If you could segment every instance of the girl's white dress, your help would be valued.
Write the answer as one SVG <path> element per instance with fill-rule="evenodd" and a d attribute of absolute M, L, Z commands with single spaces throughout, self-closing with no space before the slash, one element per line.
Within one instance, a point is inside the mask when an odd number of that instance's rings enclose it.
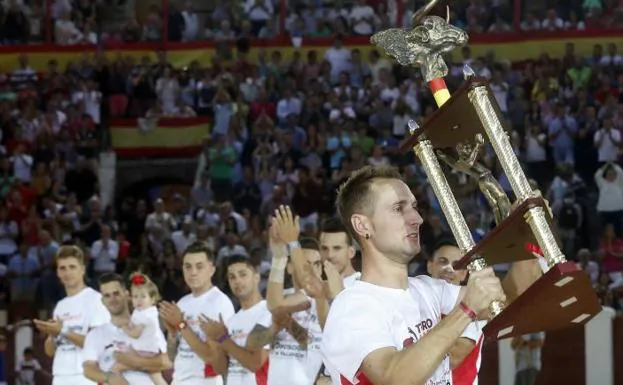
<path fill-rule="evenodd" d="M 131 323 L 134 325 L 142 325 L 144 328 L 139 338 L 131 340 L 131 346 L 136 352 L 160 353 L 159 347 L 163 346 L 160 339 L 164 339 L 160 326 L 158 309 L 154 306 L 151 306 L 145 309 L 134 309 L 131 318 Z"/>

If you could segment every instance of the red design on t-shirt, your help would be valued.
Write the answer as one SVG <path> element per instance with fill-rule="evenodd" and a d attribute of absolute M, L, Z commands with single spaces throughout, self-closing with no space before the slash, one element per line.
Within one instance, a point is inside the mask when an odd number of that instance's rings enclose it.
<path fill-rule="evenodd" d="M 218 374 L 210 364 L 205 364 L 204 369 L 204 376 L 205 378 L 209 378 L 218 376 Z"/>
<path fill-rule="evenodd" d="M 478 361 L 481 351 L 481 346 L 483 341 L 483 337 L 481 336 L 478 342 L 470 353 L 462 362 L 459 366 L 452 370 L 453 382 L 454 385 L 472 385 L 476 379 L 478 375 Z"/>
<path fill-rule="evenodd" d="M 265 362 L 260 368 L 260 369 L 255 372 L 256 382 L 257 385 L 266 385 L 268 384 L 267 380 L 268 378 L 269 364 L 269 359 L 267 358 Z"/>
<path fill-rule="evenodd" d="M 358 371 L 355 377 L 358 380 L 357 385 L 373 385 L 373 383 L 366 377 L 364 373 Z M 341 385 L 354 385 L 354 384 L 344 377 L 344 376 L 340 375 L 340 377 Z"/>
<path fill-rule="evenodd" d="M 403 342 L 403 348 L 405 348 L 414 344 L 414 340 L 413 337 L 408 337 L 410 338 L 406 338 Z"/>

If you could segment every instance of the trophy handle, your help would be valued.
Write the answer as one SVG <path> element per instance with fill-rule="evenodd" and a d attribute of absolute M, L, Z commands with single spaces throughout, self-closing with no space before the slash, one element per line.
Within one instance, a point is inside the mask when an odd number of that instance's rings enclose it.
<path fill-rule="evenodd" d="M 484 270 L 487 266 L 484 258 L 478 258 L 469 263 L 467 268 L 470 273 Z M 503 311 L 504 307 L 504 303 L 502 301 L 496 300 L 489 305 L 489 312 L 495 317 Z"/>

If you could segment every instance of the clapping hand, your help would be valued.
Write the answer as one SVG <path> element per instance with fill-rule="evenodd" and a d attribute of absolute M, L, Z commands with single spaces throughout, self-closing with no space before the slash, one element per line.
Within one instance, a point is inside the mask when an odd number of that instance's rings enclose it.
<path fill-rule="evenodd" d="M 223 338 L 228 335 L 228 331 L 224 322 L 220 313 L 218 321 L 210 319 L 204 315 L 199 316 L 199 323 L 201 328 L 208 338 L 212 340 L 217 341 L 220 343 L 224 342 Z"/>

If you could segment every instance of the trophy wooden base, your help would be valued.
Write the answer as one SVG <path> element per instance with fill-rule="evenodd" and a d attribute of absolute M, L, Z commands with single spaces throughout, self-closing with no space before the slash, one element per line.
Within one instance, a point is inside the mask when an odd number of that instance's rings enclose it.
<path fill-rule="evenodd" d="M 534 207 L 542 206 L 550 217 L 546 201 L 541 197 L 534 197 L 525 200 L 511 211 L 510 215 L 501 222 L 493 229 L 475 246 L 470 250 L 459 260 L 454 263 L 453 268 L 462 270 L 465 269 L 472 260 L 481 257 L 485 259 L 487 265 L 491 266 L 503 263 L 510 263 L 523 260 L 529 260 L 535 258 L 531 250 L 525 246 L 532 244 L 536 244 L 537 241 L 524 217 L 527 211 Z"/>
<path fill-rule="evenodd" d="M 572 262 L 563 262 L 553 267 L 503 310 L 501 314 L 493 318 L 482 330 L 486 340 L 497 340 L 536 332 L 560 329 L 574 325 L 582 325 L 586 323 L 601 311 L 602 307 L 592 286 L 588 275 Z"/>

